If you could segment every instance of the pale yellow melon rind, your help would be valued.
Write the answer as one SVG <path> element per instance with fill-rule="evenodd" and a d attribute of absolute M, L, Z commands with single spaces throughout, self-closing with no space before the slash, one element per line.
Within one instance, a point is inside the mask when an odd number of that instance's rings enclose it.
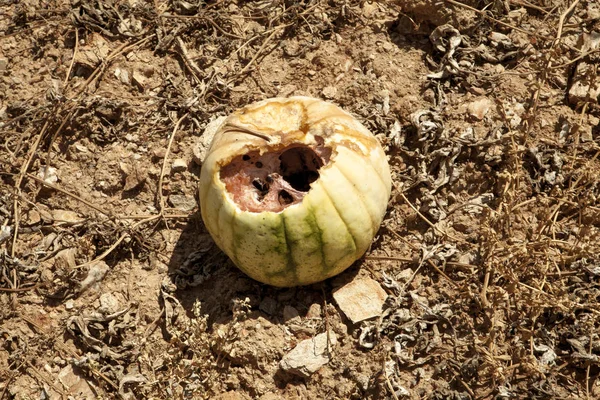
<path fill-rule="evenodd" d="M 256 280 L 276 286 L 294 286 L 315 283 L 342 272 L 367 251 L 384 217 L 391 190 L 391 177 L 386 157 L 376 138 L 361 124 L 335 105 L 306 97 L 294 97 L 287 99 L 271 99 L 244 108 L 228 117 L 215 137 L 202 168 L 199 193 L 202 216 L 206 226 L 216 243 L 242 271 Z M 295 143 L 314 145 L 317 140 L 324 140 L 324 146 L 332 148 L 333 152 L 329 164 L 320 169 L 320 178 L 311 184 L 311 188 L 301 203 L 286 208 L 279 213 L 269 212 L 255 213 L 240 210 L 228 193 L 219 175 L 220 168 L 236 156 L 244 154 L 251 150 L 268 151 Z M 232 128 L 224 129 L 228 124 L 248 128 L 270 138 L 268 143 L 263 139 Z"/>

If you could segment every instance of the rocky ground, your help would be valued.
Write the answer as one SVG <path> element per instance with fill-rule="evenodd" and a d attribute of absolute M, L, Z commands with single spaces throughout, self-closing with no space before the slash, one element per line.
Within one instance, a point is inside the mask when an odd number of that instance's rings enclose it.
<path fill-rule="evenodd" d="M 600 5 L 594 0 L 416 1 L 270 0 L 256 1 L 25 0 L 0 2 L 0 355 L 0 399 L 117 398 L 326 399 L 589 399 L 600 398 L 600 160 L 600 77 Z M 340 276 L 308 287 L 277 289 L 246 278 L 213 243 L 200 218 L 196 198 L 204 129 L 210 122 L 258 99 L 304 94 L 332 101 L 353 114 L 379 137 L 392 167 L 394 186 L 387 216 L 368 254 Z M 353 304 L 358 292 L 371 297 L 371 303 Z"/>

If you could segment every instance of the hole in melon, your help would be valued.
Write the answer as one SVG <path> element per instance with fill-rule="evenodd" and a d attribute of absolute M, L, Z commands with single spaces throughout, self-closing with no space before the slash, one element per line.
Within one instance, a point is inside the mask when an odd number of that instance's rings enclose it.
<path fill-rule="evenodd" d="M 294 202 L 294 199 L 292 195 L 285 190 L 280 190 L 278 196 L 278 200 L 280 204 L 285 205 L 290 204 Z"/>
<path fill-rule="evenodd" d="M 300 191 L 307 192 L 310 188 L 310 184 L 316 180 L 319 176 L 318 170 L 322 165 L 322 161 L 312 149 L 305 147 L 295 147 L 284 151 L 279 157 L 281 173 L 284 180 L 288 182 L 293 188 Z"/>
<path fill-rule="evenodd" d="M 316 146 L 294 145 L 261 154 L 257 151 L 252 151 L 240 156 L 235 157 L 230 163 L 221 168 L 220 176 L 232 198 L 240 208 L 245 211 L 257 212 L 268 211 L 279 212 L 291 205 L 299 203 L 310 189 L 312 183 L 319 179 L 319 169 L 329 162 L 332 150 L 320 143 Z"/>

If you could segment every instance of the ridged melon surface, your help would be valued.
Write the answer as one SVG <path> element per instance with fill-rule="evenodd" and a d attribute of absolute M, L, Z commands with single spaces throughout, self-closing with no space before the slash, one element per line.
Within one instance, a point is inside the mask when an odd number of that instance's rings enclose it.
<path fill-rule="evenodd" d="M 202 167 L 199 191 L 202 217 L 208 230 L 217 244 L 244 273 L 259 281 L 281 287 L 305 285 L 321 281 L 342 272 L 366 252 L 384 217 L 391 190 L 391 178 L 386 156 L 376 138 L 358 121 L 335 105 L 310 97 L 272 98 L 247 106 L 228 117 L 218 130 Z M 315 155 L 321 149 L 331 150 L 331 154 L 321 159 L 322 166 L 317 171 L 318 177 L 309 183 L 309 189 L 281 191 L 285 196 L 279 196 L 280 204 L 273 204 L 273 196 L 267 195 L 269 185 L 261 180 L 252 187 L 236 187 L 245 179 L 249 182 L 252 172 L 240 170 L 234 181 L 221 175 L 224 168 L 241 156 L 250 160 L 249 153 L 262 155 L 302 146 Z M 276 171 L 269 175 L 289 186 L 280 176 L 284 172 Z M 255 172 L 258 162 L 248 161 Z"/>

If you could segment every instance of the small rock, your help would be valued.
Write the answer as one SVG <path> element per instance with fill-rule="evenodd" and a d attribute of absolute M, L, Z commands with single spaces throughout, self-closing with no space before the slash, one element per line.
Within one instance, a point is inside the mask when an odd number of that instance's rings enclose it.
<path fill-rule="evenodd" d="M 201 146 L 194 146 L 192 156 L 194 163 L 200 166 L 202 165 L 202 161 L 205 155 L 205 150 L 204 153 L 200 147 Z"/>
<path fill-rule="evenodd" d="M 364 2 L 362 9 L 363 15 L 368 18 L 372 17 L 378 10 L 378 6 L 374 2 L 370 2 L 366 1 L 368 2 Z"/>
<path fill-rule="evenodd" d="M 333 99 L 335 98 L 337 93 L 337 89 L 335 87 L 331 86 L 327 86 L 323 88 L 322 92 L 323 96 L 327 99 Z"/>
<path fill-rule="evenodd" d="M 49 184 L 54 184 L 58 182 L 58 180 L 57 169 L 53 167 L 41 167 L 37 174 L 37 176 L 45 182 Z"/>
<path fill-rule="evenodd" d="M 223 123 L 226 119 L 226 116 L 221 116 L 212 121 L 208 123 L 201 137 L 197 147 L 193 150 L 193 156 L 194 162 L 198 165 L 202 165 L 204 159 L 211 145 L 213 139 L 216 133 L 220 128 Z"/>
<path fill-rule="evenodd" d="M 355 377 L 355 379 L 359 387 L 360 388 L 364 391 L 367 391 L 369 388 L 369 378 L 367 375 L 363 374 L 357 374 Z"/>
<path fill-rule="evenodd" d="M 12 228 L 9 226 L 1 226 L 0 229 L 0 244 L 1 244 L 5 241 L 12 236 Z"/>
<path fill-rule="evenodd" d="M 4 72 L 8 67 L 8 59 L 4 57 L 0 57 L 0 72 Z"/>
<path fill-rule="evenodd" d="M 109 293 L 103 293 L 99 298 L 100 304 L 99 311 L 103 314 L 107 315 L 115 313 L 119 310 L 119 302 L 113 294 Z"/>
<path fill-rule="evenodd" d="M 89 153 L 89 149 L 85 146 L 81 144 L 75 144 L 74 147 L 78 152 L 83 153 Z"/>
<path fill-rule="evenodd" d="M 166 149 L 161 147 L 162 148 L 157 148 L 153 149 L 152 153 L 155 158 L 162 159 L 166 156 Z"/>
<path fill-rule="evenodd" d="M 197 202 L 195 196 L 182 195 L 178 194 L 170 195 L 168 199 L 170 204 L 175 208 L 187 212 L 191 211 L 197 206 Z"/>
<path fill-rule="evenodd" d="M 243 393 L 235 391 L 231 391 L 227 392 L 221 393 L 214 397 L 212 398 L 215 400 L 248 400 L 251 398 L 249 397 Z"/>
<path fill-rule="evenodd" d="M 74 301 L 71 299 L 70 299 L 65 302 L 65 308 L 66 310 L 70 310 L 74 308 Z"/>
<path fill-rule="evenodd" d="M 139 139 L 139 135 L 135 134 L 128 133 L 123 137 L 129 142 L 139 142 L 140 138 Z"/>
<path fill-rule="evenodd" d="M 263 395 L 258 399 L 261 400 L 283 400 L 283 396 L 282 398 L 279 394 L 272 392 L 270 392 Z"/>
<path fill-rule="evenodd" d="M 78 293 L 82 293 L 96 283 L 101 281 L 109 270 L 108 265 L 103 261 L 98 261 L 91 265 L 89 269 L 88 274 L 84 280 L 80 282 Z"/>
<path fill-rule="evenodd" d="M 41 270 L 40 275 L 40 279 L 42 282 L 50 284 L 53 280 L 55 276 L 55 275 L 51 269 L 49 268 L 45 268 Z"/>
<path fill-rule="evenodd" d="M 132 82 L 136 85 L 137 85 L 140 90 L 143 91 L 145 90 L 148 79 L 142 73 L 138 71 L 134 71 L 132 75 Z"/>
<path fill-rule="evenodd" d="M 142 68 L 142 74 L 148 78 L 152 77 L 154 75 L 155 71 L 154 67 L 150 64 L 145 64 Z"/>
<path fill-rule="evenodd" d="M 64 268 L 70 270 L 76 266 L 76 260 L 75 258 L 77 251 L 75 248 L 68 248 L 62 250 L 58 252 L 54 258 L 55 266 L 58 268 Z"/>
<path fill-rule="evenodd" d="M 585 128 L 584 126 L 581 135 L 581 141 L 584 142 L 592 142 L 593 140 L 593 131 L 592 126 L 586 126 Z"/>
<path fill-rule="evenodd" d="M 79 217 L 77 213 L 72 211 L 64 210 L 52 210 L 51 213 L 52 218 L 54 221 L 59 223 L 74 224 L 80 223 L 84 221 L 84 219 Z"/>
<path fill-rule="evenodd" d="M 129 73 L 126 69 L 124 69 L 117 67 L 114 73 L 118 80 L 119 79 L 123 84 L 130 85 L 131 85 L 131 77 Z"/>
<path fill-rule="evenodd" d="M 312 319 L 313 318 L 321 318 L 322 314 L 322 309 L 319 303 L 314 303 L 310 305 L 306 315 L 306 318 Z"/>
<path fill-rule="evenodd" d="M 124 163 L 120 163 L 120 168 L 125 176 L 125 183 L 122 191 L 130 191 L 137 188 L 141 187 L 146 181 L 148 176 L 148 170 L 144 168 L 139 167 L 136 165 L 131 165 Z"/>
<path fill-rule="evenodd" d="M 299 313 L 297 309 L 291 306 L 287 305 L 285 305 L 283 311 L 283 317 L 284 323 L 295 322 L 299 322 L 300 320 Z"/>
<path fill-rule="evenodd" d="M 97 398 L 96 393 L 91 388 L 84 377 L 86 375 L 80 370 L 72 365 L 68 365 L 62 369 L 58 375 L 58 380 L 67 388 L 69 396 L 80 399 L 90 399 Z"/>
<path fill-rule="evenodd" d="M 337 337 L 333 331 L 329 331 L 329 340 L 327 332 L 319 334 L 313 338 L 301 341 L 296 347 L 283 357 L 280 363 L 280 367 L 286 372 L 304 377 L 308 377 L 318 370 L 324 365 L 328 363 L 330 359 L 330 352 L 337 342 Z"/>
<path fill-rule="evenodd" d="M 491 32 L 489 36 L 490 40 L 492 41 L 492 45 L 496 46 L 500 44 L 501 45 L 505 47 L 503 48 L 510 48 L 514 46 L 511 40 L 507 35 L 497 32 Z"/>
<path fill-rule="evenodd" d="M 387 297 L 386 293 L 376 281 L 370 278 L 356 279 L 349 283 L 337 289 L 333 293 L 333 297 L 340 308 L 349 319 L 354 323 L 358 322 L 381 315 L 384 302 Z"/>
<path fill-rule="evenodd" d="M 397 279 L 405 282 L 409 280 L 412 276 L 414 274 L 414 270 L 410 268 L 407 268 L 403 270 L 396 276 Z"/>
<path fill-rule="evenodd" d="M 27 212 L 26 216 L 26 220 L 27 224 L 32 225 L 38 224 L 41 220 L 41 216 L 39 212 L 33 209 Z"/>
<path fill-rule="evenodd" d="M 595 63 L 582 62 L 578 63 L 572 79 L 572 84 L 568 93 L 569 97 L 569 101 L 573 104 L 588 102 L 596 104 L 600 101 L 600 81 L 597 76 Z M 588 33 L 584 33 L 581 37 L 581 49 L 582 53 L 588 53 L 600 49 L 600 33 L 594 32 Z"/>
<path fill-rule="evenodd" d="M 57 241 L 58 235 L 58 234 L 54 232 L 50 232 L 40 241 L 36 247 L 36 250 L 47 251 L 53 246 L 55 245 L 55 241 Z"/>
<path fill-rule="evenodd" d="M 273 315 L 276 313 L 277 307 L 278 304 L 276 300 L 270 297 L 265 297 L 261 302 L 259 306 L 259 309 L 269 315 Z"/>
<path fill-rule="evenodd" d="M 573 104 L 588 102 L 593 103 L 598 103 L 600 95 L 600 82 L 593 72 L 594 70 L 594 65 L 583 62 L 580 62 L 577 66 L 576 71 L 573 77 L 573 82 L 568 92 L 569 97 L 569 101 Z"/>
<path fill-rule="evenodd" d="M 482 120 L 488 112 L 491 107 L 493 103 L 489 99 L 485 98 L 481 98 L 472 102 L 468 104 L 467 109 L 468 114 L 472 117 L 478 120 Z"/>
<path fill-rule="evenodd" d="M 177 172 L 181 172 L 186 170 L 187 168 L 187 164 L 185 160 L 178 158 L 173 161 L 172 167 L 172 171 Z"/>

